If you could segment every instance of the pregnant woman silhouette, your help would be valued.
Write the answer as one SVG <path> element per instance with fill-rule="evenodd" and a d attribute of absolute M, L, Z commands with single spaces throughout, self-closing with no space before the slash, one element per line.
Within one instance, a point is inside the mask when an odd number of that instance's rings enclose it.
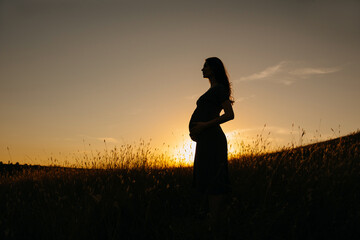
<path fill-rule="evenodd" d="M 211 57 L 206 59 L 202 70 L 204 78 L 208 78 L 210 83 L 210 88 L 196 101 L 197 107 L 193 113 L 189 124 L 190 136 L 196 143 L 196 148 L 193 173 L 193 185 L 198 191 L 207 195 L 209 204 L 210 218 L 210 226 L 216 235 L 220 234 L 219 238 L 227 237 L 224 231 L 225 225 L 225 216 L 224 196 L 229 191 L 227 139 L 219 125 L 235 118 L 232 106 L 233 102 L 232 100 L 230 83 L 224 66 L 221 60 L 215 57 Z M 224 114 L 220 115 L 221 110 L 224 110 Z"/>

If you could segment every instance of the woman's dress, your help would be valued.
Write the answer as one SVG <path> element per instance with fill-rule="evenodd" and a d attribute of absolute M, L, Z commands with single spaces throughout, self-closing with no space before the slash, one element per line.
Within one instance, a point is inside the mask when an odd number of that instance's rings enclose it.
<path fill-rule="evenodd" d="M 207 128 L 199 134 L 195 136 L 191 133 L 191 129 L 194 125 L 193 122 L 206 122 L 219 117 L 222 107 L 223 102 L 229 98 L 225 87 L 219 84 L 211 88 L 197 100 L 197 106 L 192 115 L 189 125 L 189 127 L 191 138 L 197 142 L 194 162 L 193 179 L 193 186 L 200 192 L 208 194 L 223 194 L 229 191 L 228 170 L 227 143 L 226 137 L 219 125 Z"/>

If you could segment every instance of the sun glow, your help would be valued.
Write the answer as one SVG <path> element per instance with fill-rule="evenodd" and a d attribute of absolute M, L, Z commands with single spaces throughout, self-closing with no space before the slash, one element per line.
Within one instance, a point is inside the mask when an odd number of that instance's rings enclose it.
<path fill-rule="evenodd" d="M 182 165 L 189 166 L 193 164 L 195 152 L 196 144 L 197 143 L 189 139 L 183 141 L 174 149 L 173 154 L 174 158 Z"/>
<path fill-rule="evenodd" d="M 231 133 L 225 133 L 227 139 L 228 147 L 228 159 L 239 157 L 239 156 L 244 144 L 242 142 L 241 144 L 240 138 L 238 134 L 233 132 L 229 132 Z"/>
<path fill-rule="evenodd" d="M 171 151 L 173 159 L 179 163 L 180 165 L 191 166 L 193 165 L 195 153 L 196 146 L 196 142 L 195 142 L 190 139 L 184 139 L 186 140 L 181 140 L 177 146 Z M 228 154 L 229 158 L 239 156 L 240 149 L 239 148 L 241 144 L 238 142 L 239 138 L 235 135 L 239 135 L 231 132 L 232 133 L 226 134 L 228 145 Z"/>

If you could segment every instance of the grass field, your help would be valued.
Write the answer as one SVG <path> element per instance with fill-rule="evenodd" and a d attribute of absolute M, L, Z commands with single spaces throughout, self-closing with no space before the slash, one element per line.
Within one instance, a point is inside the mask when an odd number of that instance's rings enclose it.
<path fill-rule="evenodd" d="M 212 239 L 207 226 L 206 199 L 191 189 L 192 167 L 152 167 L 147 164 L 146 151 L 142 163 L 128 168 L 117 154 L 113 164 L 108 157 L 103 169 L 30 166 L 0 163 L 0 239 Z M 256 153 L 239 156 L 231 160 L 229 167 L 232 191 L 227 197 L 228 213 L 229 239 L 360 239 L 360 132 L 351 135 L 324 142 L 272 153 Z"/>

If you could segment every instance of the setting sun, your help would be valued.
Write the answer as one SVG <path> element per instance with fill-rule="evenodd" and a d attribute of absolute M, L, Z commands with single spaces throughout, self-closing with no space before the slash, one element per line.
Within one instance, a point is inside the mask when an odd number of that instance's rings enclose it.
<path fill-rule="evenodd" d="M 182 141 L 174 148 L 174 149 L 172 153 L 173 156 L 176 161 L 177 161 L 182 165 L 189 166 L 193 164 L 194 159 L 194 155 L 196 146 L 196 142 L 195 142 L 190 139 Z"/>

